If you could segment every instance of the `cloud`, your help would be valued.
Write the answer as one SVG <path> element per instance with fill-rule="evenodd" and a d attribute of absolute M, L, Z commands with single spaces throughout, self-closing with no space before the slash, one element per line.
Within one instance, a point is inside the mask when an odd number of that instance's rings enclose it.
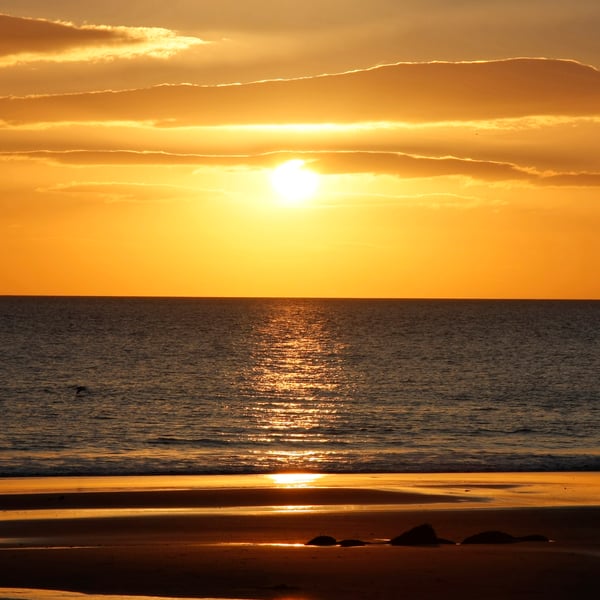
<path fill-rule="evenodd" d="M 589 173 L 584 172 L 580 173 L 556 173 L 543 175 L 535 182 L 542 185 L 556 186 L 560 187 L 564 186 L 569 187 L 593 187 L 600 186 L 600 173 Z"/>
<path fill-rule="evenodd" d="M 537 115 L 584 116 L 600 114 L 600 71 L 573 61 L 536 59 L 511 59 L 491 62 L 397 64 L 339 74 L 289 80 L 273 80 L 240 85 L 210 86 L 186 85 L 163 85 L 145 89 L 9 98 L 0 98 L 0 114 L 6 123 L 17 124 L 42 122 L 129 121 L 150 121 L 163 126 L 247 124 L 324 123 L 347 123 L 371 121 L 414 122 L 467 121 Z"/>
<path fill-rule="evenodd" d="M 462 210 L 469 209 L 475 209 L 485 205 L 494 209 L 500 208 L 504 203 L 499 201 L 483 201 L 481 197 L 452 193 L 437 192 L 417 194 L 367 193 L 369 192 L 362 191 L 351 193 L 345 192 L 333 195 L 333 201 L 323 205 L 337 208 L 342 202 L 344 206 L 369 207 L 379 206 L 383 208 L 400 204 L 405 208 L 418 208 L 427 210 L 452 209 Z M 336 202 L 336 195 L 339 200 Z"/>
<path fill-rule="evenodd" d="M 600 44 L 596 43 L 600 22 L 600 4 L 594 0 L 583 0 L 567 3 L 562 0 L 539 0 L 492 2 L 473 0 L 449 3 L 445 0 L 304 0 L 300 6 L 296 0 L 221 0 L 217 3 L 194 0 L 173 0 L 163 3 L 146 0 L 104 0 L 98 2 L 31 0 L 0 0 L 0 11 L 59 22 L 94 23 L 109 26 L 159 26 L 181 34 L 212 41 L 210 46 L 199 46 L 179 53 L 166 62 L 140 56 L 134 60 L 96 62 L 92 67 L 86 62 L 38 64 L 35 70 L 15 68 L 3 72 L 0 81 L 0 95 L 75 92 L 187 82 L 206 85 L 333 73 L 392 62 L 459 61 L 528 56 L 554 58 L 571 58 L 600 67 Z"/>
<path fill-rule="evenodd" d="M 58 62 L 106 59 L 118 57 L 130 57 L 142 55 L 148 55 L 156 57 L 167 57 L 179 51 L 205 42 L 198 38 L 179 36 L 174 32 L 164 28 L 84 25 L 79 27 L 73 23 L 11 16 L 0 13 L 0 66 L 7 66 L 25 62 L 44 61 Z"/>
<path fill-rule="evenodd" d="M 142 165 L 212 167 L 217 168 L 256 168 L 269 169 L 287 160 L 300 157 L 313 169 L 323 175 L 363 174 L 384 175 L 402 178 L 423 178 L 455 176 L 490 182 L 515 181 L 537 185 L 587 187 L 600 186 L 600 173 L 541 171 L 506 162 L 445 156 L 441 157 L 422 156 L 396 152 L 351 151 L 298 152 L 284 151 L 249 155 L 223 155 L 175 154 L 163 152 L 109 151 L 43 151 L 0 153 L 0 159 L 30 159 L 77 166 L 104 165 Z"/>
<path fill-rule="evenodd" d="M 83 197 L 89 196 L 98 198 L 106 202 L 121 202 L 132 203 L 154 201 L 162 201 L 174 199 L 179 199 L 183 196 L 198 195 L 199 190 L 183 186 L 166 184 L 126 182 L 71 182 L 38 189 L 37 192 L 48 193 L 72 194 Z"/>
<path fill-rule="evenodd" d="M 485 180 L 503 180 L 526 179 L 530 177 L 528 173 L 512 164 L 489 161 L 482 161 L 452 157 L 427 157 L 391 152 L 340 152 L 317 155 L 312 163 L 316 169 L 323 173 L 362 173 L 383 174 L 414 178 L 443 176 L 462 175 Z"/>
<path fill-rule="evenodd" d="M 78 150 L 60 151 L 41 150 L 9 153 L 0 153 L 0 158 L 9 159 L 37 159 L 55 163 L 74 165 L 197 165 L 212 163 L 222 165 L 228 162 L 233 165 L 244 159 L 228 156 L 217 157 L 192 154 L 174 154 L 165 152 L 133 151 L 110 151 L 98 151 Z"/>

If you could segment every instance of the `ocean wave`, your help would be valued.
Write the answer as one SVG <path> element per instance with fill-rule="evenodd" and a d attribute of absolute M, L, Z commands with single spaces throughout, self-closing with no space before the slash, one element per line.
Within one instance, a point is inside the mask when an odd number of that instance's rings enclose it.
<path fill-rule="evenodd" d="M 2 426 L 0 430 L 0 476 L 183 473 L 250 473 L 289 469 L 337 472 L 392 472 L 600 470 L 600 388 L 598 383 L 600 302 L 506 302 L 258 300 L 86 299 L 0 298 L 0 348 L 6 349 L 2 357 Z"/>

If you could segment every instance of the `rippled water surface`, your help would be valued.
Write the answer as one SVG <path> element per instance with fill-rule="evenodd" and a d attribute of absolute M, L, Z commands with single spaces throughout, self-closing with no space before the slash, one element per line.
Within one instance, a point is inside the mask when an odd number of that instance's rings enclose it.
<path fill-rule="evenodd" d="M 443 301 L 200 299 L 23 298 L 0 298 L 0 475 L 175 473 L 248 473 L 298 469 L 333 472 L 557 470 L 595 470 L 600 469 L 600 302 L 518 301 Z"/>

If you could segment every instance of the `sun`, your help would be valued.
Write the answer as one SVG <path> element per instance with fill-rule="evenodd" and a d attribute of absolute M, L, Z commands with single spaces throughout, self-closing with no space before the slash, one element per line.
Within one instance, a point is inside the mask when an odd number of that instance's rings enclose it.
<path fill-rule="evenodd" d="M 305 161 L 300 159 L 294 159 L 285 162 L 277 167 L 273 170 L 270 177 L 273 188 L 281 198 L 284 201 L 289 204 L 297 204 L 314 196 L 319 186 L 319 175 L 315 172 L 309 169 L 305 168 Z"/>

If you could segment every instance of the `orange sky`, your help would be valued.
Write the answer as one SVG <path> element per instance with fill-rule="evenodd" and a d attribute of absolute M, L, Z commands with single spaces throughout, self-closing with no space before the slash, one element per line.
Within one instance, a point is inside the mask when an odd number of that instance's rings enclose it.
<path fill-rule="evenodd" d="M 303 2 L 280 0 L 172 0 L 164 5 L 143 0 L 83 3 L 78 0 L 0 1 L 0 294 L 394 297 L 600 298 L 600 5 L 594 0 L 467 1 L 324 0 Z M 283 162 L 298 158 L 320 177 L 316 195 L 295 203 L 286 202 L 271 186 L 271 171 Z"/>

